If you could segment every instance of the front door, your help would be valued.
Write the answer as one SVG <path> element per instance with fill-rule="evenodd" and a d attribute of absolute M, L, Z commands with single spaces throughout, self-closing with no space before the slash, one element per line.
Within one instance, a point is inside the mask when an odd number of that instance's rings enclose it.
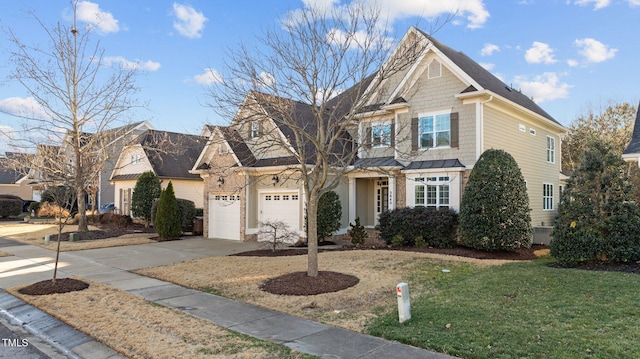
<path fill-rule="evenodd" d="M 376 210 L 374 218 L 375 218 L 375 223 L 377 226 L 379 215 L 389 210 L 389 191 L 388 180 L 377 180 L 376 183 L 375 190 L 376 196 L 375 200 L 376 206 Z"/>

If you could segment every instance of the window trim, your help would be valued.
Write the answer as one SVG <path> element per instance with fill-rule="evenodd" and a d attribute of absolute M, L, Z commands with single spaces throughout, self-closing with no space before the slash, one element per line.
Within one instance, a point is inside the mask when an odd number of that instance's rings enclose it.
<path fill-rule="evenodd" d="M 542 190 L 543 205 L 542 207 L 543 211 L 553 211 L 554 209 L 554 184 L 552 183 L 543 183 L 543 192 Z M 548 190 L 550 189 L 551 190 L 550 195 L 548 191 Z"/>
<path fill-rule="evenodd" d="M 555 137 L 551 136 L 547 136 L 546 154 L 547 158 L 547 163 L 550 163 L 555 164 L 556 162 L 556 144 Z"/>
<path fill-rule="evenodd" d="M 451 208 L 451 176 L 425 176 L 423 177 L 417 177 L 413 179 L 415 184 L 414 187 L 414 207 L 436 208 L 437 209 L 446 207 L 447 208 Z M 421 203 L 418 203 L 418 197 L 419 189 L 422 196 Z M 430 197 L 428 193 L 435 193 L 435 197 Z M 436 201 L 432 204 L 430 204 L 430 198 Z M 446 192 L 446 198 L 441 195 Z"/>
<path fill-rule="evenodd" d="M 255 121 L 251 121 L 250 126 L 250 136 L 251 138 L 255 138 L 259 137 L 260 131 L 260 125 L 258 121 L 254 120 Z"/>
<path fill-rule="evenodd" d="M 447 111 L 442 111 L 426 113 L 418 115 L 418 129 L 417 144 L 419 150 L 438 149 L 444 149 L 451 148 L 452 140 L 452 135 L 451 116 L 452 112 L 449 110 L 445 110 Z M 448 131 L 437 131 L 437 117 L 442 115 L 448 115 Z M 433 117 L 433 130 L 430 132 L 422 132 L 422 120 L 429 117 Z M 437 133 L 448 132 L 449 145 L 437 146 Z M 433 146 L 422 146 L 422 135 L 428 133 L 432 134 Z"/>
<path fill-rule="evenodd" d="M 392 131 L 392 127 L 391 123 L 384 123 L 372 123 L 370 130 L 371 146 L 373 148 L 382 148 L 391 146 Z M 388 128 L 388 135 L 385 139 L 385 134 L 376 135 L 375 130 L 376 128 L 380 128 L 383 127 Z M 378 136 L 380 139 L 380 143 L 375 143 L 375 140 Z"/>

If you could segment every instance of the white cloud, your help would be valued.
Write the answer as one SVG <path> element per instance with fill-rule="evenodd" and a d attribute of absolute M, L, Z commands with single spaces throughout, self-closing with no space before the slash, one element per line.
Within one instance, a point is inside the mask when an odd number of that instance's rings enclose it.
<path fill-rule="evenodd" d="M 497 45 L 489 43 L 486 43 L 480 52 L 481 56 L 489 56 L 493 54 L 494 52 L 498 52 L 500 51 L 500 47 Z"/>
<path fill-rule="evenodd" d="M 554 58 L 553 52 L 554 50 L 550 48 L 548 44 L 540 42 L 534 41 L 532 47 L 526 51 L 525 56 L 525 60 L 529 63 L 541 63 L 550 64 L 558 61 Z"/>
<path fill-rule="evenodd" d="M 356 49 L 360 47 L 363 48 L 371 45 L 367 43 L 372 41 L 384 44 L 384 47 L 388 49 L 393 47 L 395 41 L 391 38 L 371 38 L 373 34 L 369 34 L 365 31 L 358 31 L 349 34 L 337 29 L 332 29 L 326 36 L 327 41 L 334 44 L 348 45 L 349 48 Z"/>
<path fill-rule="evenodd" d="M 576 39 L 573 45 L 579 48 L 579 54 L 582 55 L 586 62 L 591 63 L 599 63 L 614 58 L 618 50 L 614 48 L 610 48 L 606 45 L 597 40 L 590 38 Z"/>
<path fill-rule="evenodd" d="M 573 86 L 565 83 L 561 83 L 558 74 L 551 72 L 547 72 L 530 79 L 525 76 L 517 76 L 514 78 L 514 82 L 517 88 L 521 89 L 524 94 L 533 98 L 534 101 L 538 103 L 568 97 L 569 91 Z"/>
<path fill-rule="evenodd" d="M 630 4 L 628 5 L 633 7 L 636 6 L 640 6 L 640 0 L 628 0 L 626 1 Z"/>
<path fill-rule="evenodd" d="M 182 35 L 189 38 L 199 38 L 202 36 L 202 32 L 205 26 L 205 22 L 209 20 L 202 13 L 197 11 L 191 6 L 174 3 L 173 6 L 174 14 L 177 19 L 173 24 L 173 27 Z"/>
<path fill-rule="evenodd" d="M 612 0 L 576 0 L 574 4 L 581 6 L 587 6 L 592 3 L 594 4 L 594 10 L 598 10 L 606 7 L 610 5 L 611 1 Z"/>
<path fill-rule="evenodd" d="M 218 73 L 215 69 L 209 68 L 205 69 L 203 73 L 195 76 L 192 78 L 198 83 L 204 85 L 211 85 L 215 83 L 219 83 L 223 81 L 223 79 L 222 75 Z"/>
<path fill-rule="evenodd" d="M 111 13 L 101 10 L 98 4 L 87 1 L 80 1 L 77 6 L 77 19 L 96 27 L 98 31 L 104 34 L 114 32 L 118 32 L 120 28 L 118 22 Z"/>
<path fill-rule="evenodd" d="M 446 1 L 438 0 L 425 0 L 421 1 L 409 0 L 354 0 L 350 4 L 358 4 L 370 9 L 376 8 L 380 9 L 381 20 L 386 21 L 391 25 L 396 21 L 412 17 L 431 18 L 437 18 L 443 16 L 456 15 L 456 17 L 464 17 L 467 21 L 467 27 L 473 29 L 483 27 L 490 15 L 482 0 L 450 0 Z M 344 7 L 348 5 L 341 5 L 339 0 L 303 0 L 304 8 L 291 11 L 287 15 L 288 19 L 300 17 L 300 12 L 309 9 L 317 10 L 328 15 L 344 13 Z M 459 23 L 455 19 L 454 23 Z"/>
<path fill-rule="evenodd" d="M 143 62 L 138 60 L 134 61 L 127 60 L 127 59 L 121 56 L 114 56 L 112 57 L 106 57 L 103 59 L 105 64 L 109 66 L 113 64 L 120 64 L 123 68 L 131 70 L 153 71 L 157 71 L 161 67 L 160 63 L 154 62 L 150 60 Z"/>
<path fill-rule="evenodd" d="M 0 111 L 16 116 L 23 117 L 41 119 L 46 119 L 50 118 L 42 106 L 32 97 L 23 98 L 19 97 L 13 97 L 0 100 Z"/>
<path fill-rule="evenodd" d="M 579 62 L 577 60 L 573 59 L 569 59 L 568 61 L 567 59 L 567 64 L 571 67 L 575 67 L 579 65 Z"/>
<path fill-rule="evenodd" d="M 276 81 L 274 76 L 268 73 L 263 71 L 259 75 L 261 83 L 262 83 L 263 87 L 272 87 L 275 83 Z"/>

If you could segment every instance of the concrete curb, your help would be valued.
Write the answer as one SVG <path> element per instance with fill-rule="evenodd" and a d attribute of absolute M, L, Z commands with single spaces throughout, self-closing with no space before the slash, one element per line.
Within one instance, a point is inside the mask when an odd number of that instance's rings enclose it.
<path fill-rule="evenodd" d="M 110 348 L 79 331 L 44 312 L 28 304 L 22 300 L 0 289 L 0 316 L 13 325 L 19 326 L 56 350 L 69 358 L 77 359 L 88 358 L 107 359 L 126 358 Z"/>

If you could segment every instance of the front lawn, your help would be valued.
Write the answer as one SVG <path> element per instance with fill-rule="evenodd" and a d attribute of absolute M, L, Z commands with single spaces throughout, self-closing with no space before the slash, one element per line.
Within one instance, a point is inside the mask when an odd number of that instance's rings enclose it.
<path fill-rule="evenodd" d="M 546 257 L 537 261 L 513 263 L 484 268 L 460 263 L 448 273 L 435 273 L 428 260 L 420 259 L 425 264 L 414 266 L 409 279 L 410 291 L 415 288 L 416 295 L 412 297 L 412 320 L 398 324 L 397 310 L 387 312 L 369 323 L 366 330 L 370 334 L 465 358 L 640 358 L 640 302 L 640 275 L 624 273 L 551 268 L 547 265 L 554 260 Z"/>

